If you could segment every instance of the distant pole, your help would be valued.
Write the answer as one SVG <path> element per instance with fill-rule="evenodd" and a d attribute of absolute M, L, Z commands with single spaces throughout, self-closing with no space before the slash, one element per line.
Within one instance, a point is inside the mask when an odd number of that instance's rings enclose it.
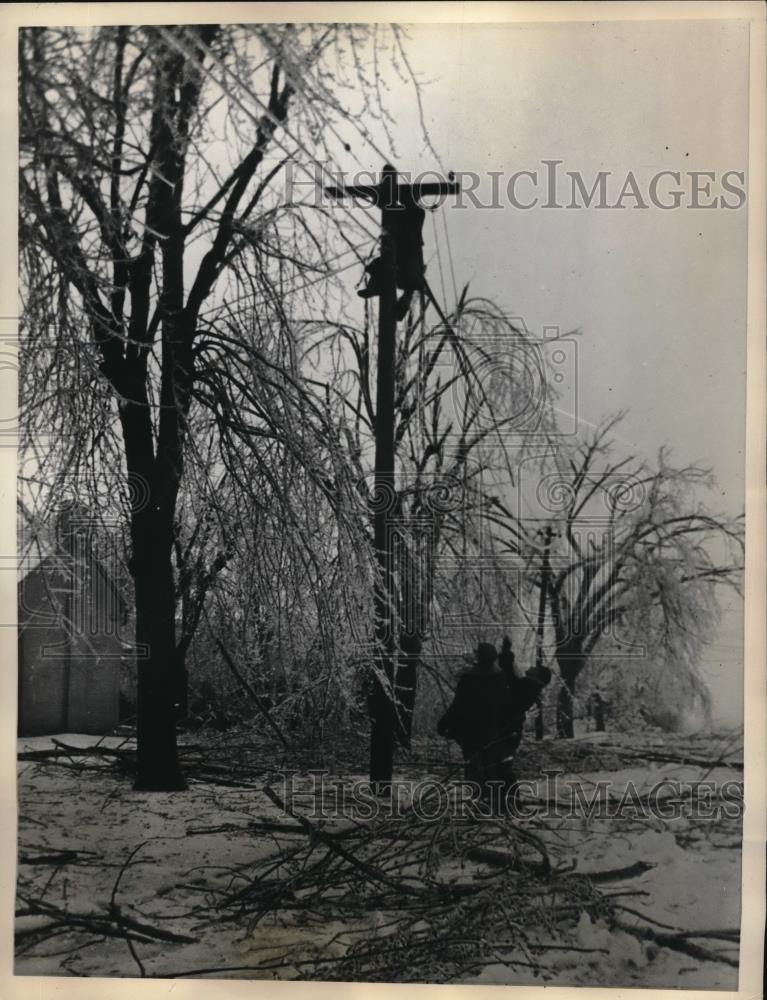
<path fill-rule="evenodd" d="M 543 665 L 543 645 L 545 633 L 545 619 L 549 585 L 550 571 L 549 553 L 552 536 L 552 530 L 550 524 L 546 529 L 545 533 L 541 574 L 536 642 L 536 667 L 539 672 Z M 544 739 L 544 725 L 542 695 L 540 693 L 536 700 L 535 735 L 538 740 Z"/>

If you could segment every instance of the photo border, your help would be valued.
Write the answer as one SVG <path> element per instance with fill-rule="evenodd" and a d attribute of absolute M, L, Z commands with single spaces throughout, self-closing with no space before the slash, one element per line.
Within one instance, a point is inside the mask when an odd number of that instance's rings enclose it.
<path fill-rule="evenodd" d="M 375 3 L 297 3 L 291 4 L 229 3 L 149 4 L 142 3 L 4 4 L 0 12 L 0 104 L 5 140 L 0 165 L 0 182 L 6 195 L 0 202 L 4 248 L 0 273 L 0 317 L 13 317 L 18 311 L 16 226 L 17 140 L 16 30 L 21 26 L 53 24 L 111 24 L 262 21 L 325 21 L 431 23 L 744 20 L 750 23 L 750 129 L 748 189 L 747 388 L 746 508 L 747 522 L 744 693 L 746 807 L 743 826 L 741 960 L 738 991 L 646 989 L 617 990 L 547 986 L 545 994 L 553 1000 L 582 996 L 597 1000 L 631 996 L 632 1000 L 656 997 L 757 997 L 763 995 L 762 961 L 765 911 L 765 826 L 767 818 L 767 707 L 765 668 L 765 350 L 765 190 L 765 132 L 767 84 L 765 80 L 765 6 L 755 2 L 502 3 Z M 5 667 L 0 673 L 0 852 L 0 996 L 5 1000 L 48 997 L 102 1000 L 135 997 L 165 997 L 172 991 L 175 998 L 294 997 L 389 997 L 392 984 L 201 980 L 84 979 L 12 975 L 12 957 L 16 842 L 16 638 L 12 627 L 0 629 L 0 654 Z M 5 552 L 16 552 L 15 509 L 16 457 L 13 447 L 0 447 L 0 474 L 3 490 L 0 536 Z M 426 998 L 447 996 L 475 1000 L 502 996 L 503 987 L 473 985 L 415 986 L 396 984 L 396 996 Z M 16 574 L 0 574 L 3 621 L 16 621 Z M 515 1000 L 539 997 L 544 987 L 513 986 Z M 0 399 L 0 416 L 14 418 L 16 399 Z M 2 326 L 5 337 L 13 321 L 6 318 Z"/>

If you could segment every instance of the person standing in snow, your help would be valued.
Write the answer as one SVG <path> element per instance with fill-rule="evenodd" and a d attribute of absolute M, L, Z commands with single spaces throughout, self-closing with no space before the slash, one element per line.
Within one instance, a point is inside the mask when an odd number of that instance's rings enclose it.
<path fill-rule="evenodd" d="M 510 747 L 510 754 L 515 753 L 522 739 L 527 711 L 534 705 L 551 678 L 551 671 L 544 666 L 530 668 L 524 676 L 518 676 L 515 671 L 515 659 L 508 634 L 503 639 L 501 652 L 498 658 L 500 667 L 511 690 L 512 698 L 512 713 Z"/>
<path fill-rule="evenodd" d="M 474 658 L 467 657 L 473 666 L 459 678 L 452 703 L 436 725 L 439 734 L 458 743 L 464 758 L 466 780 L 475 782 L 481 787 L 484 798 L 491 795 L 494 783 L 504 797 L 514 790 L 515 778 L 510 764 L 521 740 L 526 712 L 552 677 L 549 670 L 531 671 L 521 679 L 514 672 L 514 659 L 510 641 L 507 635 L 503 643 L 499 670 L 496 666 L 498 654 L 493 643 L 479 642 Z"/>

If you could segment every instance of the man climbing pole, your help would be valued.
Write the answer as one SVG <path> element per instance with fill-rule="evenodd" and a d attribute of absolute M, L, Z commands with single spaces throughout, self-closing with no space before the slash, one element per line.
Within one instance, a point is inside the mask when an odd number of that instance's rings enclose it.
<path fill-rule="evenodd" d="M 334 198 L 355 197 L 370 202 L 381 210 L 381 254 L 372 267 L 368 297 L 379 296 L 378 353 L 376 380 L 376 395 L 374 495 L 395 497 L 395 367 L 397 322 L 406 314 L 413 291 L 423 287 L 424 277 L 422 226 L 425 212 L 419 203 L 421 197 L 459 193 L 459 185 L 451 178 L 449 182 L 403 184 L 398 182 L 397 171 L 386 163 L 379 184 L 324 188 Z M 371 725 L 370 758 L 370 781 L 376 794 L 386 796 L 390 794 L 395 736 L 402 726 L 394 707 L 404 678 L 408 691 L 415 691 L 414 676 L 418 655 L 404 648 L 398 663 L 398 633 L 392 517 L 397 504 L 379 503 L 373 505 L 373 530 L 377 569 L 374 590 L 376 652 L 372 659 L 371 690 L 368 702 Z M 403 290 L 403 296 L 397 301 L 396 288 Z"/>
<path fill-rule="evenodd" d="M 392 239 L 395 261 L 396 285 L 403 293 L 397 301 L 396 320 L 402 320 L 407 315 L 413 293 L 423 290 L 425 269 L 423 254 L 423 227 L 426 213 L 419 200 L 424 197 L 457 193 L 459 189 L 450 173 L 448 183 L 424 183 L 406 184 L 396 183 L 395 169 L 388 164 L 384 166 L 382 182 L 378 185 L 358 185 L 345 188 L 329 187 L 325 191 L 335 197 L 347 195 L 365 198 L 383 209 L 384 217 L 383 224 Z M 357 294 L 364 299 L 380 296 L 384 290 L 387 266 L 382 256 L 378 256 L 367 265 L 368 283 Z"/>
<path fill-rule="evenodd" d="M 403 210 L 392 212 L 392 235 L 394 244 L 396 261 L 396 285 L 404 293 L 399 298 L 397 304 L 397 319 L 401 320 L 406 316 L 414 292 L 423 290 L 425 267 L 423 256 L 423 228 L 425 217 L 425 211 L 420 205 L 413 193 L 413 188 L 408 186 L 398 193 L 398 198 Z M 383 260 L 377 256 L 365 269 L 369 276 L 368 284 L 358 292 L 359 297 L 368 298 L 380 295 L 382 290 Z"/>

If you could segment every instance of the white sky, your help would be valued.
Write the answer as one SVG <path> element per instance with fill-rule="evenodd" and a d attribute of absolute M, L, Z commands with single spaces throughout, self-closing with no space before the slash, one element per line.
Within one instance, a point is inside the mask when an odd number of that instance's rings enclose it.
<path fill-rule="evenodd" d="M 543 325 L 580 330 L 578 357 L 579 418 L 587 425 L 618 409 L 630 409 L 616 439 L 620 448 L 652 459 L 660 445 L 670 445 L 676 463 L 700 462 L 714 469 L 719 485 L 707 504 L 736 513 L 744 504 L 746 209 L 609 210 L 519 209 L 508 206 L 496 209 L 443 207 L 459 286 L 471 279 L 471 293 L 491 296 L 539 335 Z M 589 189 L 599 169 L 612 171 L 609 201 L 614 203 L 628 170 L 635 173 L 645 197 L 649 180 L 657 171 L 745 171 L 748 163 L 748 24 L 712 22 L 412 26 L 408 51 L 413 70 L 424 82 L 423 99 L 432 142 L 446 169 L 484 171 L 539 170 L 541 202 L 545 199 L 542 159 L 561 159 L 560 171 L 580 171 Z M 721 720 L 736 721 L 742 709 L 742 604 L 736 601 L 705 661 Z M 424 145 L 410 87 L 393 82 L 386 105 L 395 109 L 398 169 L 415 173 L 439 166 Z M 354 159 L 365 168 L 380 170 L 378 159 L 353 148 Z M 438 262 L 432 257 L 428 276 L 435 291 L 440 287 Z M 426 218 L 426 258 L 435 251 L 432 223 Z M 532 189 L 524 180 L 517 191 L 526 200 Z M 440 240 L 443 269 L 448 270 L 443 231 Z M 690 201 L 691 182 L 683 178 L 685 205 Z M 490 181 L 481 187 L 486 202 Z M 711 193 L 722 194 L 718 179 Z M 569 186 L 559 198 L 569 202 Z"/>

